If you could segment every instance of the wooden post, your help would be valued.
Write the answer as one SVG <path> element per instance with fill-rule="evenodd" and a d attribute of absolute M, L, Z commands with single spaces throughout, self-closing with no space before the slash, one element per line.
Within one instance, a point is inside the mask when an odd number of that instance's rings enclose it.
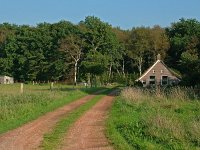
<path fill-rule="evenodd" d="M 23 87 L 24 89 L 23 83 L 21 83 L 20 90 L 21 95 L 23 92 Z"/>
<path fill-rule="evenodd" d="M 51 92 L 53 89 L 53 82 L 51 82 L 50 87 Z"/>

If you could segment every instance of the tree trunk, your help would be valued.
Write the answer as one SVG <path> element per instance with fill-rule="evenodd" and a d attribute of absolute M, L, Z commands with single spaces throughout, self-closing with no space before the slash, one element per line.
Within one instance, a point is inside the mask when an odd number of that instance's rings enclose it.
<path fill-rule="evenodd" d="M 109 69 L 109 81 L 111 78 L 112 68 L 112 64 L 111 62 Z"/>
<path fill-rule="evenodd" d="M 87 84 L 90 85 L 91 85 L 91 74 L 89 72 L 87 75 Z"/>
<path fill-rule="evenodd" d="M 139 57 L 138 62 L 138 67 L 140 75 L 141 77 L 142 74 L 142 64 L 143 60 L 142 57 Z"/>
<path fill-rule="evenodd" d="M 142 65 L 139 65 L 139 69 L 140 77 L 142 75 L 141 66 Z"/>
<path fill-rule="evenodd" d="M 117 72 L 120 77 L 121 77 L 121 74 L 119 70 L 117 68 L 116 70 Z"/>
<path fill-rule="evenodd" d="M 95 86 L 94 85 L 94 74 L 91 74 L 90 79 L 91 87 Z"/>
<path fill-rule="evenodd" d="M 97 86 L 97 76 L 95 74 L 94 79 L 95 89 Z"/>
<path fill-rule="evenodd" d="M 74 84 L 76 87 L 77 83 L 77 66 L 78 62 L 76 60 L 74 66 L 75 67 L 74 70 Z"/>
<path fill-rule="evenodd" d="M 124 73 L 125 68 L 124 64 L 124 60 L 123 58 L 122 69 L 122 73 L 124 78 L 125 76 L 125 71 Z"/>

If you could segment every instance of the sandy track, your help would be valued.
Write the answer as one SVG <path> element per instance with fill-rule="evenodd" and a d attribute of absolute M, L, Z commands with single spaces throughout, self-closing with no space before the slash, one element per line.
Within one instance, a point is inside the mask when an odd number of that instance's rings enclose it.
<path fill-rule="evenodd" d="M 91 99 L 96 95 L 88 95 L 67 105 L 56 110 L 48 113 L 31 122 L 24 125 L 18 128 L 8 132 L 0 135 L 0 150 L 23 150 L 38 149 L 38 147 L 43 138 L 43 135 L 54 127 L 57 122 L 65 115 Z"/>
<path fill-rule="evenodd" d="M 114 98 L 114 93 L 116 93 L 116 90 L 109 95 L 104 97 L 88 111 L 79 119 L 75 122 L 75 124 L 71 127 L 69 131 L 66 135 L 60 149 L 63 150 L 113 150 L 113 149 L 109 144 L 108 140 L 105 135 L 105 120 L 107 116 L 108 110 L 111 106 L 112 102 Z"/>

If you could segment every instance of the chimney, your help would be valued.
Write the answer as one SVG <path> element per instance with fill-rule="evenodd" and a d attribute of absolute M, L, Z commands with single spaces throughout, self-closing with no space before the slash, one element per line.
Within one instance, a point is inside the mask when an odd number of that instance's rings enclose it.
<path fill-rule="evenodd" d="M 161 55 L 159 53 L 157 56 L 157 60 L 161 60 Z"/>

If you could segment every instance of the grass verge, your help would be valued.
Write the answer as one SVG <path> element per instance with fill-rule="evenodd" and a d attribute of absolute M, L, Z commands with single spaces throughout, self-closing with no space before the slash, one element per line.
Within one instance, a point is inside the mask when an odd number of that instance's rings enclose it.
<path fill-rule="evenodd" d="M 84 113 L 88 110 L 94 105 L 103 97 L 107 94 L 111 92 L 112 89 L 110 89 L 106 91 L 99 95 L 98 95 L 85 104 L 76 109 L 72 112 L 64 117 L 58 122 L 53 130 L 49 133 L 45 134 L 44 139 L 41 145 L 41 148 L 45 150 L 50 150 L 57 149 L 62 142 L 62 139 L 72 124 Z"/>
<path fill-rule="evenodd" d="M 189 90 L 189 95 L 186 90 L 176 89 L 170 89 L 166 92 L 155 93 L 152 91 L 145 91 L 138 89 L 127 89 L 122 91 L 121 95 L 116 99 L 110 112 L 109 117 L 107 121 L 107 135 L 110 140 L 114 145 L 115 149 L 120 150 L 127 150 L 132 149 L 141 150 L 158 150 L 156 149 L 164 150 L 173 149 L 171 150 L 181 149 L 185 150 L 189 149 L 191 150 L 200 149 L 200 102 L 198 98 Z"/>

